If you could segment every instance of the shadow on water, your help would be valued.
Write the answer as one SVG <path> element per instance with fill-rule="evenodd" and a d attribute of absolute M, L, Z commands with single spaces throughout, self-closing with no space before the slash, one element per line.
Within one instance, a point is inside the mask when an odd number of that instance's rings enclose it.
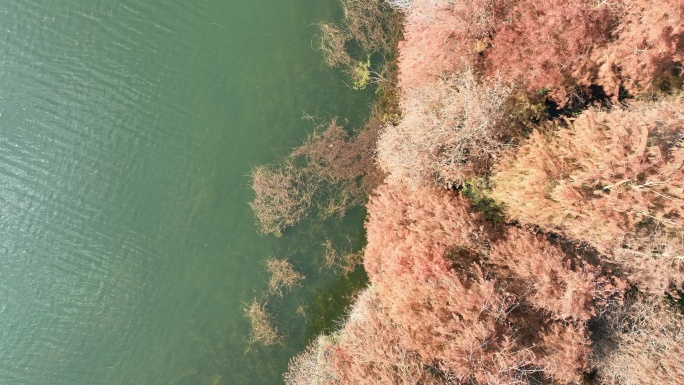
<path fill-rule="evenodd" d="M 308 326 L 305 336 L 305 340 L 309 341 L 316 336 L 320 334 L 328 334 L 338 329 L 356 295 L 362 289 L 366 286 L 368 279 L 365 271 L 361 265 L 351 273 L 346 276 L 341 276 L 336 280 L 316 291 L 310 306 L 306 312 L 306 322 Z"/>

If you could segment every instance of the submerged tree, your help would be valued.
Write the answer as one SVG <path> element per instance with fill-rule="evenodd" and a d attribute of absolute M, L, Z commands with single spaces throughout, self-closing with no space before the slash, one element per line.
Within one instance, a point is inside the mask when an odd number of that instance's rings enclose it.
<path fill-rule="evenodd" d="M 312 204 L 313 195 L 316 187 L 312 180 L 307 180 L 305 173 L 291 163 L 288 162 L 281 166 L 256 166 L 252 172 L 252 187 L 255 193 L 255 199 L 249 203 L 256 216 L 260 230 L 263 234 L 273 233 L 277 235 L 282 234 L 282 230 L 299 222 L 308 212 Z"/>
<path fill-rule="evenodd" d="M 269 285 L 269 292 L 272 294 L 278 294 L 282 296 L 283 289 L 290 290 L 293 286 L 298 285 L 305 278 L 304 275 L 294 269 L 291 263 L 286 259 L 278 259 L 270 257 L 266 262 L 266 269 L 270 275 Z"/>
<path fill-rule="evenodd" d="M 266 308 L 266 302 L 260 302 L 255 298 L 244 310 L 246 317 L 250 323 L 251 329 L 248 344 L 260 344 L 266 346 L 275 344 L 281 341 L 282 337 L 279 333 L 277 328 L 274 324 L 273 320 Z"/>
<path fill-rule="evenodd" d="M 255 193 L 255 198 L 250 204 L 255 214 L 261 232 L 265 234 L 272 233 L 280 236 L 283 230 L 298 223 L 315 208 L 322 217 L 342 215 L 350 208 L 364 203 L 371 189 L 382 181 L 384 174 L 375 167 L 373 156 L 378 134 L 377 130 L 363 130 L 351 136 L 344 128 L 333 121 L 323 129 L 317 128 L 302 145 L 294 149 L 281 164 L 254 167 L 252 174 L 252 187 Z"/>
<path fill-rule="evenodd" d="M 339 68 L 351 78 L 355 89 L 365 88 L 372 81 L 384 80 L 381 73 L 371 69 L 370 57 L 375 54 L 386 56 L 393 52 L 401 35 L 401 15 L 389 4 L 382 0 L 342 0 L 343 20 L 337 24 L 323 22 L 319 23 L 320 37 L 318 48 L 322 51 L 324 60 L 329 67 Z"/>

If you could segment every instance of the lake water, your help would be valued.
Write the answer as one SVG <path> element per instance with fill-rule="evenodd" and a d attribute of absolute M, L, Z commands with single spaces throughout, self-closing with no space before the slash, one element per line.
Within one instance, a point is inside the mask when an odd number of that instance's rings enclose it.
<path fill-rule="evenodd" d="M 342 220 L 304 223 L 280 238 L 260 236 L 247 203 L 251 196 L 248 174 L 252 166 L 273 161 L 303 140 L 314 125 L 302 119 L 304 112 L 327 120 L 334 116 L 353 117 L 355 125 L 367 112 L 371 94 L 349 90 L 341 76 L 325 68 L 318 52 L 312 49 L 316 22 L 340 18 L 339 0 L 234 0 L 230 1 L 76 0 L 30 1 L 4 0 L 0 6 L 0 384 L 279 384 L 288 361 L 320 327 L 329 327 L 343 304 L 350 284 L 330 273 L 318 274 L 323 240 L 332 234 L 339 245 L 361 246 L 362 212 L 353 212 Z M 286 339 L 284 345 L 246 350 L 247 322 L 242 315 L 245 304 L 265 291 L 264 261 L 268 256 L 287 257 L 308 277 L 304 285 L 282 298 L 272 297 L 268 305 Z M 305 315 L 294 312 L 303 305 Z"/>

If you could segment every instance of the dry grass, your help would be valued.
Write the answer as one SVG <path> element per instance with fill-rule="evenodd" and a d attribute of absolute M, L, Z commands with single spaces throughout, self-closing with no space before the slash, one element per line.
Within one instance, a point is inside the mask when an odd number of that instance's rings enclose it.
<path fill-rule="evenodd" d="M 282 296 L 284 289 L 290 290 L 294 286 L 298 285 L 305 277 L 304 275 L 294 270 L 292 264 L 286 259 L 278 259 L 271 257 L 266 262 L 266 269 L 270 275 L 269 286 L 269 294 L 277 294 Z"/>
<path fill-rule="evenodd" d="M 255 297 L 245 310 L 245 316 L 249 321 L 251 326 L 251 330 L 248 343 L 249 342 L 250 345 L 259 344 L 266 346 L 273 345 L 280 342 L 282 338 L 274 324 L 272 317 L 267 311 L 265 302 L 259 302 Z"/>

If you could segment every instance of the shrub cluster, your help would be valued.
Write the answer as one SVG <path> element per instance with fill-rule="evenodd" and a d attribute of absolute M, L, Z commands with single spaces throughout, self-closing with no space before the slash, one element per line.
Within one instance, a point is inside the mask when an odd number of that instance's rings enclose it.
<path fill-rule="evenodd" d="M 377 147 L 379 165 L 387 173 L 389 182 L 403 182 L 413 185 L 424 185 L 437 181 L 446 183 L 465 180 L 487 169 L 487 165 L 500 153 L 504 146 L 505 138 L 511 135 L 511 128 L 508 122 L 506 103 L 512 91 L 512 86 L 498 79 L 479 83 L 471 69 L 459 75 L 404 92 L 401 105 L 403 117 L 397 126 L 388 125 L 381 135 Z"/>
<path fill-rule="evenodd" d="M 398 77 L 400 118 L 385 125 L 377 140 L 376 162 L 387 176 L 367 202 L 366 245 L 362 259 L 371 284 L 357 299 L 338 332 L 317 339 L 290 363 L 286 384 L 652 384 L 684 382 L 681 366 L 682 319 L 662 296 L 676 294 L 684 282 L 684 100 L 681 96 L 684 10 L 679 0 L 542 1 L 538 0 L 388 0 L 387 5 L 404 12 L 404 40 L 399 43 Z M 338 172 L 318 171 L 330 180 L 348 180 L 361 158 L 325 150 L 325 134 L 299 153 L 309 164 L 342 165 Z M 591 98 L 601 98 L 602 106 L 588 104 Z"/>

